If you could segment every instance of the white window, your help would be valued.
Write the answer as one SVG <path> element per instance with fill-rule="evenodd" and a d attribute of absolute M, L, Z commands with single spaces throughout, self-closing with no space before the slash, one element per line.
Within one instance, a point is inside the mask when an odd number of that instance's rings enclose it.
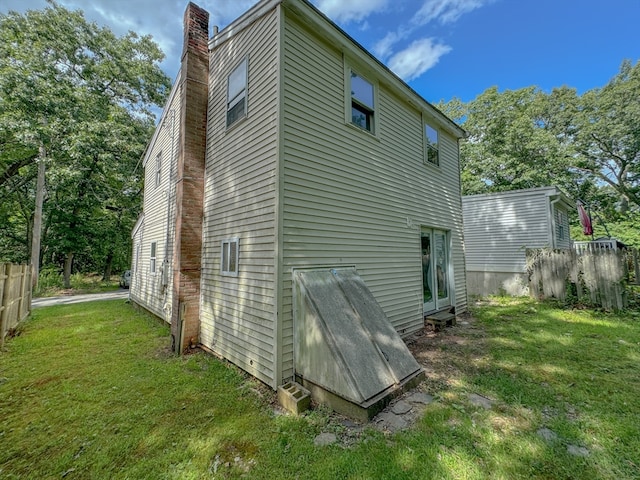
<path fill-rule="evenodd" d="M 350 120 L 352 124 L 372 133 L 375 133 L 375 88 L 373 84 L 362 76 L 352 70 L 349 70 L 350 112 Z"/>
<path fill-rule="evenodd" d="M 227 94 L 227 128 L 240 119 L 246 117 L 247 113 L 247 90 L 248 78 L 247 59 L 246 56 L 228 77 Z"/>
<path fill-rule="evenodd" d="M 155 186 L 157 187 L 160 185 L 161 181 L 161 170 L 162 164 L 161 153 L 156 157 L 155 172 Z"/>
<path fill-rule="evenodd" d="M 150 262 L 150 273 L 155 275 L 156 271 L 156 260 L 157 242 L 153 242 L 151 243 Z"/>
<path fill-rule="evenodd" d="M 432 126 L 425 122 L 425 134 L 424 138 L 425 142 L 425 161 L 429 163 L 437 166 L 439 165 L 438 130 Z"/>
<path fill-rule="evenodd" d="M 559 210 L 555 210 L 556 218 L 556 238 L 561 241 L 567 239 L 568 222 L 568 218 L 566 212 Z"/>
<path fill-rule="evenodd" d="M 238 276 L 239 243 L 239 238 L 230 238 L 222 241 L 221 248 L 221 274 L 228 276 Z"/>
<path fill-rule="evenodd" d="M 136 242 L 134 250 L 134 256 L 132 270 L 133 270 L 132 274 L 134 275 L 138 274 L 139 261 L 140 253 L 140 244 Z"/>

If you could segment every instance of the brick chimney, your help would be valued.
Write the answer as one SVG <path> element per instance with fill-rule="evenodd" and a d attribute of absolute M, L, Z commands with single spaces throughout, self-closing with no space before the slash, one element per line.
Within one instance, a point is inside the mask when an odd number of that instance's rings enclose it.
<path fill-rule="evenodd" d="M 171 327 L 173 350 L 181 354 L 185 348 L 198 343 L 200 326 L 199 311 L 201 268 L 202 234 L 208 91 L 209 60 L 208 53 L 208 29 L 209 13 L 190 1 L 185 11 L 184 18 L 184 39 L 180 75 L 180 102 L 179 141 L 175 190 L 176 212 L 175 237 L 173 257 L 173 293 Z"/>

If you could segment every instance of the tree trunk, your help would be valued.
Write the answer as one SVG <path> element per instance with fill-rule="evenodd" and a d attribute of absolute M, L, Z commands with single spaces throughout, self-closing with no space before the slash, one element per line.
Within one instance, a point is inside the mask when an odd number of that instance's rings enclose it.
<path fill-rule="evenodd" d="M 64 283 L 64 288 L 68 289 L 71 288 L 70 280 L 74 255 L 74 253 L 68 252 L 65 257 L 63 277 Z"/>
<path fill-rule="evenodd" d="M 33 229 L 31 247 L 31 263 L 33 268 L 32 275 L 32 288 L 37 290 L 39 275 L 41 240 L 42 224 L 42 212 L 44 199 L 45 183 L 45 163 L 46 153 L 44 147 L 41 145 L 38 163 L 38 170 L 36 190 L 36 198 L 33 225 Z"/>
<path fill-rule="evenodd" d="M 103 275 L 102 281 L 109 281 L 112 273 L 112 267 L 114 254 L 113 251 L 110 251 L 107 256 L 106 261 L 105 267 Z"/>

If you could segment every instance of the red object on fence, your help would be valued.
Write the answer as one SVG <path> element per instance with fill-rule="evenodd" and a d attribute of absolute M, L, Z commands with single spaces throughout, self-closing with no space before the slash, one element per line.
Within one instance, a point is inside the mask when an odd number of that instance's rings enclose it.
<path fill-rule="evenodd" d="M 593 234 L 593 230 L 590 216 L 588 215 L 583 206 L 579 201 L 577 206 L 580 222 L 583 228 L 583 234 L 589 236 Z"/>

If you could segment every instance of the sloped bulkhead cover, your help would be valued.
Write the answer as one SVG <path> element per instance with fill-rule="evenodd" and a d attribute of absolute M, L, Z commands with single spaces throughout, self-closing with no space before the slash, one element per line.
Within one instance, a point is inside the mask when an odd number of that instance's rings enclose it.
<path fill-rule="evenodd" d="M 361 278 L 353 267 L 305 270 L 294 271 L 295 292 L 294 347 L 296 374 L 313 383 L 354 403 L 362 405 L 402 384 L 405 379 L 413 378 L 421 369 Z"/>

